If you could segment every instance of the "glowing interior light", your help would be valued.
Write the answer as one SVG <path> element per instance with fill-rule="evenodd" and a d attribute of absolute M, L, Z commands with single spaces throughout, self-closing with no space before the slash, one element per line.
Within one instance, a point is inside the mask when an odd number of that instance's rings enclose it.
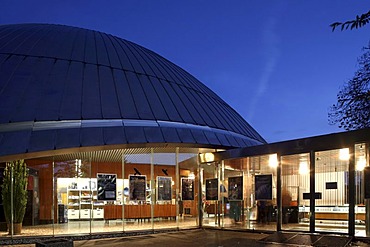
<path fill-rule="evenodd" d="M 273 154 L 269 155 L 269 166 L 273 168 L 276 168 L 278 164 L 277 158 L 277 154 Z"/>
<path fill-rule="evenodd" d="M 343 161 L 349 160 L 349 149 L 347 148 L 342 148 L 344 149 L 340 149 L 339 152 L 339 159 Z"/>
<path fill-rule="evenodd" d="M 366 166 L 366 160 L 364 156 L 360 156 L 356 164 L 356 170 L 359 171 L 363 171 Z"/>
<path fill-rule="evenodd" d="M 201 163 L 206 163 L 213 162 L 215 161 L 215 157 L 213 153 L 203 153 L 201 154 L 200 155 L 200 159 Z"/>
<path fill-rule="evenodd" d="M 304 175 L 309 173 L 309 170 L 307 161 L 301 161 L 299 164 L 299 174 Z"/>

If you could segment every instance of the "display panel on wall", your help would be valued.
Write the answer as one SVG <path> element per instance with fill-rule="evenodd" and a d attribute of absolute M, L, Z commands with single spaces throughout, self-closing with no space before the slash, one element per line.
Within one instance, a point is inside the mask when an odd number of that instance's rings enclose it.
<path fill-rule="evenodd" d="M 229 177 L 228 180 L 228 200 L 232 201 L 236 201 L 244 199 L 243 198 L 243 176 L 239 176 L 237 177 Z"/>
<path fill-rule="evenodd" d="M 129 175 L 129 191 L 130 191 L 129 195 L 129 199 L 132 200 L 141 201 L 145 201 L 146 199 L 146 175 Z"/>
<path fill-rule="evenodd" d="M 219 200 L 219 188 L 218 184 L 219 182 L 217 178 L 212 178 L 214 179 L 206 179 L 206 200 Z"/>
<path fill-rule="evenodd" d="M 97 175 L 98 193 L 97 198 L 98 196 L 98 200 L 110 201 L 114 201 L 116 200 L 117 182 L 117 174 L 106 174 L 98 173 Z"/>
<path fill-rule="evenodd" d="M 172 188 L 171 190 L 172 182 L 172 178 L 170 177 L 161 176 L 157 176 L 157 200 L 160 201 L 168 201 L 172 199 Z"/>
<path fill-rule="evenodd" d="M 256 200 L 272 200 L 272 174 L 264 174 L 262 175 L 256 175 L 255 178 L 255 194 Z"/>
<path fill-rule="evenodd" d="M 194 179 L 186 178 L 181 178 L 182 197 L 182 200 L 194 200 Z"/>

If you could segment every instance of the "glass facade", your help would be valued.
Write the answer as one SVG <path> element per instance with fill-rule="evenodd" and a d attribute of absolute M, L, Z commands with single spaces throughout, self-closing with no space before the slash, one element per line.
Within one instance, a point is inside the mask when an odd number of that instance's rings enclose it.
<path fill-rule="evenodd" d="M 364 172 L 369 166 L 369 151 L 368 143 L 355 143 L 344 148 L 315 151 L 281 155 L 275 153 L 234 158 L 223 159 L 219 162 L 200 164 L 204 171 L 203 189 L 206 194 L 210 187 L 206 185 L 212 181 L 217 182 L 221 185 L 217 187 L 219 196 L 212 200 L 206 197 L 204 221 L 204 225 L 222 228 L 234 228 L 254 230 L 275 230 L 345 234 L 357 236 L 369 236 L 370 218 L 366 214 L 369 210 L 369 189 L 366 190 L 366 183 L 370 183 Z M 233 187 L 230 187 L 230 178 L 234 179 L 241 177 L 242 197 L 237 200 L 231 200 Z M 289 153 L 288 149 L 283 153 Z"/>
<path fill-rule="evenodd" d="M 291 231 L 333 233 L 357 236 L 369 236 L 370 215 L 368 217 L 370 192 L 369 181 L 369 145 L 365 142 L 354 142 L 346 147 L 327 149 L 314 149 L 297 152 L 288 148 L 276 146 L 275 152 L 268 153 L 263 149 L 244 154 L 240 151 L 239 158 L 232 155 L 224 156 L 228 151 L 219 153 L 214 149 L 204 149 L 180 147 L 155 147 L 106 150 L 67 154 L 25 160 L 29 171 L 27 189 L 27 203 L 22 229 L 22 236 L 57 236 L 81 234 L 85 235 L 101 233 L 121 233 L 140 230 L 146 231 L 208 227 L 223 229 L 240 229 L 258 231 Z M 0 229 L 1 239 L 16 236 L 8 233 L 2 208 L 0 218 Z M 271 146 L 265 145 L 266 149 L 274 150 Z M 1 201 L 0 206 L 4 206 L 7 202 Z M 16 196 L 13 191 L 13 201 Z"/>
<path fill-rule="evenodd" d="M 73 153 L 64 155 L 25 160 L 29 171 L 27 191 L 28 195 L 26 211 L 22 228 L 22 236 L 50 236 L 123 232 L 141 230 L 180 229 L 199 227 L 199 170 L 198 153 L 202 150 L 195 148 L 174 148 L 152 148 L 109 150 L 80 153 Z M 3 231 L 2 237 L 7 238 L 15 235 L 8 235 L 7 227 L 2 224 Z M 3 216 L 1 222 L 6 222 Z"/>

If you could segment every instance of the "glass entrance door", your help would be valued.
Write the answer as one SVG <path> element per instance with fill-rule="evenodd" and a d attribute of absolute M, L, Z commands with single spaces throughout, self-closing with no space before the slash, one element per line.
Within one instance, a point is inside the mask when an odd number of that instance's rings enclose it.
<path fill-rule="evenodd" d="M 308 153 L 291 155 L 281 157 L 281 169 L 282 175 L 281 174 L 282 187 L 282 230 L 309 231 L 309 223 L 310 207 L 309 194 L 310 190 L 309 157 Z"/>
<path fill-rule="evenodd" d="M 221 219 L 224 215 L 224 211 L 221 207 L 223 203 L 222 197 L 224 196 L 222 190 L 223 186 L 222 181 L 220 178 L 222 173 L 220 164 L 216 162 L 201 164 L 201 168 L 203 175 L 202 194 L 202 198 L 203 208 L 202 206 L 203 214 L 203 225 L 207 226 L 220 227 L 221 225 Z"/>
<path fill-rule="evenodd" d="M 348 233 L 349 195 L 349 149 L 345 148 L 346 149 L 339 149 L 320 152 L 315 152 L 315 231 L 320 232 L 343 233 Z"/>

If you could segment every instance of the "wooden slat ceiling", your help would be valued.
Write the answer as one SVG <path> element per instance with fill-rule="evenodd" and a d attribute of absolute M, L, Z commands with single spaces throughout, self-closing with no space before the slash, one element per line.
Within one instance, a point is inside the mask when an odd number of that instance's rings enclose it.
<path fill-rule="evenodd" d="M 176 148 L 164 148 L 163 147 L 159 148 L 139 148 L 125 149 L 107 150 L 97 151 L 77 153 L 73 153 L 56 156 L 54 158 L 55 161 L 63 161 L 79 159 L 84 160 L 90 160 L 93 162 L 122 162 L 123 157 L 125 156 L 125 160 L 132 163 L 142 163 L 141 160 L 150 159 L 150 155 L 153 150 L 154 157 L 154 163 L 161 164 L 173 164 L 175 158 Z M 215 150 L 192 148 L 179 148 L 179 162 L 190 158 L 202 152 L 211 152 Z"/>

